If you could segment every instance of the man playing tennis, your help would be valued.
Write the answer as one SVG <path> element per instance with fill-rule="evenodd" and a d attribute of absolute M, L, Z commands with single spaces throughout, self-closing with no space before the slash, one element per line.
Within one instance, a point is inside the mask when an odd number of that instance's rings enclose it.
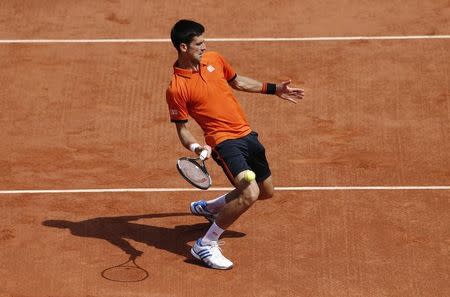
<path fill-rule="evenodd" d="M 166 97 L 171 121 L 175 123 L 178 136 L 184 147 L 199 155 L 204 150 L 208 150 L 208 157 L 212 156 L 221 167 L 229 179 L 237 188 L 233 191 L 209 201 L 202 200 L 191 203 L 190 209 L 193 214 L 205 217 L 213 223 L 204 236 L 197 240 L 190 252 L 194 257 L 205 262 L 209 267 L 217 269 L 230 269 L 234 264 L 222 255 L 218 242 L 220 235 L 235 222 L 256 200 L 271 198 L 274 190 L 271 174 L 264 148 L 258 140 L 258 134 L 252 131 L 238 102 L 232 92 L 231 88 L 241 91 L 256 93 L 273 94 L 289 102 L 295 103 L 305 95 L 302 89 L 289 87 L 290 81 L 285 81 L 280 84 L 264 83 L 237 74 L 224 58 L 216 52 L 207 52 L 203 35 L 205 29 L 201 24 L 188 20 L 179 20 L 171 30 L 171 40 L 178 53 L 178 58 L 174 65 L 174 73 L 166 93 Z M 190 132 L 187 125 L 189 115 L 197 122 L 204 132 L 206 145 L 201 145 Z M 240 187 L 247 169 L 256 173 L 256 178 L 244 187 Z"/>

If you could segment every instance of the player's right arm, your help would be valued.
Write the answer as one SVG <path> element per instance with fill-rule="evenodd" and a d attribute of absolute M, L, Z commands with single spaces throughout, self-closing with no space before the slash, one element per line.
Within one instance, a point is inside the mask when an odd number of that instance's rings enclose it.
<path fill-rule="evenodd" d="M 201 152 L 206 149 L 208 152 L 207 158 L 209 158 L 211 154 L 211 147 L 207 145 L 202 146 L 198 146 L 194 145 L 199 143 L 198 142 L 194 136 L 192 134 L 187 127 L 185 122 L 175 122 L 177 133 L 179 139 L 182 144 L 186 149 L 191 150 L 192 146 L 196 146 L 194 150 L 194 152 L 199 156 Z"/>
<path fill-rule="evenodd" d="M 188 109 L 186 103 L 187 100 L 179 90 L 171 84 L 166 92 L 166 100 L 168 104 L 169 111 L 171 122 L 175 123 L 178 137 L 183 146 L 187 149 L 194 152 L 195 154 L 200 155 L 203 150 L 208 150 L 207 158 L 209 158 L 211 154 L 211 147 L 207 145 L 201 146 L 196 139 L 192 134 L 187 127 L 188 117 Z"/>

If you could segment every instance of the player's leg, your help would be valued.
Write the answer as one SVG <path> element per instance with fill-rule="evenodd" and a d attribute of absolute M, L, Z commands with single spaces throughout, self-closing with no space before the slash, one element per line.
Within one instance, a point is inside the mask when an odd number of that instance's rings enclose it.
<path fill-rule="evenodd" d="M 212 211 L 209 207 L 214 205 L 218 211 L 218 215 L 214 217 L 212 224 L 204 236 L 197 241 L 191 250 L 191 252 L 194 257 L 203 261 L 210 267 L 218 269 L 228 269 L 232 267 L 233 263 L 223 256 L 218 246 L 219 239 L 223 232 L 235 221 L 258 199 L 259 193 L 259 187 L 255 181 L 245 183 L 241 182 L 244 178 L 245 172 L 249 167 L 246 161 L 246 157 L 248 154 L 245 149 L 247 144 L 241 139 L 226 141 L 221 145 L 215 157 L 216 162 L 222 167 L 229 178 L 236 187 L 236 189 L 219 198 L 215 199 L 214 203 L 208 203 L 204 200 L 205 206 L 200 209 L 207 211 Z M 221 205 L 220 209 L 216 205 Z M 199 211 L 195 208 L 194 211 Z"/>
<path fill-rule="evenodd" d="M 268 199 L 273 197 L 274 193 L 273 178 L 272 180 L 271 172 L 267 158 L 266 159 L 265 148 L 259 140 L 258 133 L 253 132 L 246 138 L 249 150 L 249 154 L 248 161 L 249 165 L 256 174 L 256 179 L 260 191 L 259 200 Z"/>
<path fill-rule="evenodd" d="M 237 187 L 235 182 L 238 174 L 248 169 L 250 169 L 243 154 L 243 150 L 245 150 L 245 140 L 241 139 L 237 139 L 233 140 L 228 140 L 218 145 L 212 152 L 212 157 L 220 167 L 221 166 L 230 183 Z M 236 189 L 228 193 L 224 194 L 210 200 L 201 200 L 192 202 L 190 206 L 191 213 L 199 216 L 203 216 L 211 222 L 214 222 L 221 209 L 229 202 L 237 198 L 241 194 Z"/>
<path fill-rule="evenodd" d="M 256 174 L 256 179 L 260 192 L 259 199 L 262 200 L 273 197 L 274 189 L 270 168 L 265 153 L 265 148 L 259 141 L 257 132 L 252 132 L 243 138 L 225 142 L 218 146 L 213 152 L 213 158 L 222 168 L 231 183 L 237 187 L 237 182 L 241 180 L 235 175 L 247 169 L 253 170 Z M 195 215 L 200 215 L 206 217 L 210 222 L 214 222 L 218 214 L 227 203 L 237 198 L 241 194 L 235 190 L 231 192 L 207 201 L 202 200 L 191 203 L 191 212 Z"/>
<path fill-rule="evenodd" d="M 218 215 L 220 211 L 228 202 L 233 200 L 237 198 L 240 194 L 237 188 L 232 191 L 222 195 L 210 200 L 201 200 L 195 201 L 190 204 L 190 209 L 192 214 L 199 216 L 203 216 L 212 223 L 214 222 Z"/>
<path fill-rule="evenodd" d="M 235 190 L 235 197 L 231 198 L 221 209 L 219 214 L 216 219 L 216 224 L 223 229 L 226 229 L 239 218 L 239 216 L 249 209 L 252 204 L 258 199 L 260 191 L 257 182 L 253 181 L 246 184 L 243 188 L 239 188 Z M 241 172 L 236 176 L 235 180 L 235 184 L 238 185 L 242 184 L 245 172 Z"/>
<path fill-rule="evenodd" d="M 218 242 L 220 237 L 226 229 L 240 217 L 259 197 L 259 188 L 255 180 L 249 183 L 241 181 L 244 179 L 245 170 L 236 176 L 235 180 L 235 184 L 240 186 L 231 192 L 229 196 L 230 200 L 222 207 L 216 219 L 202 238 L 198 239 L 191 250 L 191 254 L 196 258 L 205 262 L 210 267 L 217 269 L 230 269 L 233 265 L 233 263 L 222 255 Z"/>
<path fill-rule="evenodd" d="M 270 176 L 261 182 L 258 182 L 258 185 L 260 190 L 260 194 L 258 200 L 264 200 L 272 198 L 274 194 L 274 188 L 273 183 L 272 176 Z"/>

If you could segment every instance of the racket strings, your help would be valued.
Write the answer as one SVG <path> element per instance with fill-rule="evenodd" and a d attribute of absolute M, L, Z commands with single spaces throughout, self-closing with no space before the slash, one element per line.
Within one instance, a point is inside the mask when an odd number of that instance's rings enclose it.
<path fill-rule="evenodd" d="M 208 176 L 199 166 L 188 160 L 180 160 L 178 163 L 179 168 L 182 172 L 184 176 L 193 182 L 199 185 L 203 186 L 208 184 L 209 182 Z"/>

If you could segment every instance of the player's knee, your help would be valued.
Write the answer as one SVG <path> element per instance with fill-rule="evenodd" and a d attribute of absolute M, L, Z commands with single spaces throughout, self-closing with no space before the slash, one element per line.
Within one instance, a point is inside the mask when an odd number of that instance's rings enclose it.
<path fill-rule="evenodd" d="M 244 191 L 244 192 L 241 197 L 241 200 L 245 207 L 250 207 L 258 198 L 260 194 L 259 188 L 255 187 Z"/>
<path fill-rule="evenodd" d="M 265 184 L 260 187 L 260 191 L 259 200 L 264 200 L 272 198 L 274 195 L 274 188 L 271 184 L 269 185 L 268 185 Z"/>
<path fill-rule="evenodd" d="M 261 192 L 258 199 L 260 200 L 264 200 L 271 199 L 274 195 L 274 193 L 273 189 L 268 191 L 262 192 Z"/>

